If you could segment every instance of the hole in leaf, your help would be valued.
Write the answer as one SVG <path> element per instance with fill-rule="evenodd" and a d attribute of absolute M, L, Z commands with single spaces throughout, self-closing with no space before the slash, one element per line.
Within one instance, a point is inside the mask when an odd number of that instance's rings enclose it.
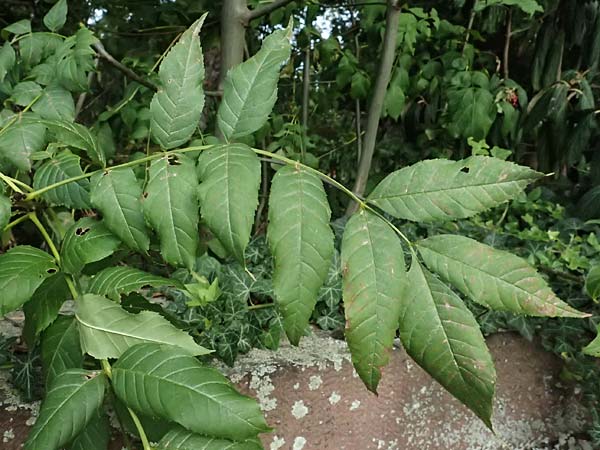
<path fill-rule="evenodd" d="M 53 268 L 48 268 L 46 272 L 49 274 L 53 274 L 57 272 L 57 269 Z"/>
<path fill-rule="evenodd" d="M 468 167 L 463 167 L 460 171 L 467 174 L 470 172 L 470 168 Z"/>
<path fill-rule="evenodd" d="M 74 233 L 78 236 L 83 236 L 90 231 L 90 228 L 88 227 L 83 228 L 79 227 L 81 228 L 77 228 L 76 232 Z"/>
<path fill-rule="evenodd" d="M 142 196 L 145 200 L 148 196 L 148 192 L 144 192 L 142 195 Z"/>
<path fill-rule="evenodd" d="M 181 164 L 178 159 L 177 155 L 169 155 L 167 159 L 168 164 L 172 166 L 180 165 Z"/>

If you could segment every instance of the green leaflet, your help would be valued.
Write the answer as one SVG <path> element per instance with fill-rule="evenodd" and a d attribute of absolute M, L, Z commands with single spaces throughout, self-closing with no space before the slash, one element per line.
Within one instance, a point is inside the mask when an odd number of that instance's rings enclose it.
<path fill-rule="evenodd" d="M 157 287 L 168 286 L 173 286 L 184 289 L 179 281 L 158 276 L 153 275 L 137 269 L 121 266 L 105 269 L 93 276 L 88 287 L 88 292 L 108 297 L 118 302 L 122 294 L 128 294 L 139 290 L 147 286 Z"/>
<path fill-rule="evenodd" d="M 94 372 L 77 369 L 72 369 L 58 376 L 51 385 L 44 401 L 41 406 L 40 413 L 25 444 L 24 450 L 58 450 L 68 443 L 84 430 L 86 426 L 95 415 L 102 404 L 106 385 L 105 375 Z"/>
<path fill-rule="evenodd" d="M 28 302 L 24 304 L 23 309 L 25 316 L 25 325 L 23 331 L 23 336 L 29 347 L 33 347 L 35 341 L 38 335 L 52 323 L 57 317 L 62 304 L 71 296 L 69 289 L 63 274 L 57 273 L 44 281 L 36 291 Z"/>
<path fill-rule="evenodd" d="M 111 434 L 111 428 L 106 414 L 100 411 L 96 411 L 95 415 L 89 421 L 86 426 L 74 440 L 67 450 L 107 450 Z"/>
<path fill-rule="evenodd" d="M 12 69 L 16 62 L 16 55 L 14 50 L 10 42 L 6 41 L 2 47 L 0 47 L 0 82 L 3 82 L 8 72 Z"/>
<path fill-rule="evenodd" d="M 452 119 L 452 129 L 456 137 L 461 136 L 464 138 L 472 137 L 476 140 L 480 140 L 485 139 L 497 115 L 497 111 L 494 96 L 486 89 L 479 87 L 467 87 L 449 91 L 448 98 L 448 110 Z"/>
<path fill-rule="evenodd" d="M 244 251 L 249 241 L 256 209 L 258 205 L 258 192 L 261 180 L 261 163 L 255 153 L 247 146 L 243 144 L 232 144 L 215 148 L 201 153 L 198 162 L 198 172 L 201 183 L 198 191 L 202 216 L 207 225 L 223 245 L 241 264 L 245 266 L 244 257 Z"/>
<path fill-rule="evenodd" d="M 600 298 L 600 265 L 591 268 L 586 278 L 585 283 L 585 291 L 594 301 Z"/>
<path fill-rule="evenodd" d="M 164 149 L 170 149 L 180 146 L 190 139 L 198 125 L 204 104 L 203 82 L 205 73 L 202 50 L 198 34 L 206 17 L 206 13 L 187 29 L 179 41 L 169 52 L 160 65 L 159 74 L 161 83 L 157 92 L 153 97 L 150 108 L 151 116 L 151 122 L 150 126 L 153 139 Z"/>
<path fill-rule="evenodd" d="M 58 268 L 52 256 L 47 253 L 33 247 L 24 245 L 15 247 L 0 256 L 0 291 L 2 294 L 0 297 L 0 316 L 18 308 L 30 299 L 34 293 L 44 280 L 58 271 Z"/>
<path fill-rule="evenodd" d="M 50 31 L 55 32 L 62 28 L 66 21 L 68 9 L 67 2 L 66 0 L 58 0 L 43 18 L 43 23 Z"/>
<path fill-rule="evenodd" d="M 151 165 L 149 171 L 149 179 L 143 201 L 143 210 L 148 221 L 159 236 L 162 256 L 166 262 L 175 266 L 184 266 L 190 269 L 194 268 L 199 239 L 198 225 L 199 219 L 197 195 L 198 182 L 193 161 L 183 155 L 172 155 L 155 160 Z"/>
<path fill-rule="evenodd" d="M 246 61 L 229 71 L 225 80 L 223 98 L 219 108 L 217 118 L 218 126 L 226 140 L 234 140 L 253 133 L 262 127 L 266 122 L 272 110 L 277 98 L 277 85 L 281 66 L 289 59 L 291 50 L 292 21 L 286 29 L 275 31 L 263 41 L 260 51 Z"/>
<path fill-rule="evenodd" d="M 113 367 L 113 387 L 116 395 L 130 407 L 139 411 L 176 422 L 191 431 L 208 436 L 238 440 L 256 437 L 259 433 L 269 431 L 257 402 L 238 393 L 227 379 L 216 370 L 204 366 L 195 358 L 185 351 L 175 347 L 152 344 L 134 346 L 126 352 Z"/>
<path fill-rule="evenodd" d="M 428 267 L 471 299 L 491 309 L 535 316 L 556 317 L 573 317 L 580 319 L 589 315 L 578 311 L 559 299 L 539 274 L 524 260 L 510 253 L 493 248 L 466 237 L 455 235 L 437 235 L 418 242 L 418 249 Z"/>
<path fill-rule="evenodd" d="M 544 176 L 529 168 L 494 158 L 482 156 L 474 156 L 461 161 L 455 161 L 440 159 L 426 160 L 392 173 L 381 182 L 368 197 L 369 201 L 395 217 L 415 221 L 426 222 L 467 218 L 508 201 L 518 195 L 529 184 Z"/>
<path fill-rule="evenodd" d="M 597 328 L 598 335 L 592 342 L 582 349 L 583 353 L 594 357 L 600 357 L 600 324 Z"/>
<path fill-rule="evenodd" d="M 269 203 L 269 221 L 267 237 L 274 259 L 273 285 L 276 299 L 282 313 L 284 327 L 291 343 L 297 345 L 305 331 L 315 306 L 320 289 L 327 277 L 334 250 L 334 236 L 329 224 L 331 213 L 325 192 L 320 177 L 304 169 L 287 166 L 280 169 L 273 178 Z"/>
<path fill-rule="evenodd" d="M 54 135 L 55 141 L 65 145 L 85 151 L 92 160 L 103 167 L 106 166 L 106 157 L 103 151 L 99 146 L 96 137 L 91 133 L 89 129 L 82 125 L 62 120 L 46 120 L 42 122 L 47 126 L 49 131 Z"/>
<path fill-rule="evenodd" d="M 3 30 L 13 34 L 18 35 L 26 34 L 31 32 L 31 24 L 30 20 L 26 19 L 22 19 L 7 26 Z"/>
<path fill-rule="evenodd" d="M 37 190 L 58 182 L 84 174 L 80 166 L 80 158 L 68 151 L 63 151 L 50 160 L 46 162 L 35 172 L 33 182 L 33 187 Z M 87 209 L 91 208 L 88 191 L 89 187 L 89 182 L 86 178 L 76 182 L 72 182 L 48 191 L 41 196 L 51 204 L 68 206 L 70 208 L 83 209 Z"/>
<path fill-rule="evenodd" d="M 46 142 L 46 128 L 43 124 L 32 122 L 32 115 L 28 113 L 24 113 L 22 117 L 3 131 L 0 135 L 0 155 L 4 158 L 9 161 L 18 169 L 27 172 L 31 169 L 31 164 L 30 157 L 32 153 L 42 150 Z"/>
<path fill-rule="evenodd" d="M 73 224 L 67 232 L 63 241 L 61 251 L 61 268 L 67 273 L 76 275 L 80 273 L 87 264 L 101 260 L 111 255 L 119 248 L 121 241 L 114 235 L 100 222 L 90 217 L 84 217 Z"/>
<path fill-rule="evenodd" d="M 103 221 L 107 228 L 120 238 L 130 248 L 144 253 L 148 251 L 150 241 L 147 231 L 141 203 L 142 190 L 132 169 L 107 170 L 91 179 L 91 203 L 103 214 Z"/>
<path fill-rule="evenodd" d="M 42 93 L 42 89 L 37 83 L 30 81 L 24 81 L 15 85 L 12 92 L 11 99 L 18 105 L 22 106 L 26 106 L 35 99 L 38 95 Z"/>
<path fill-rule="evenodd" d="M 69 91 L 60 86 L 54 85 L 50 85 L 44 89 L 40 98 L 32 106 L 32 111 L 38 114 L 42 119 L 71 122 L 74 120 L 75 112 L 75 106 L 72 95 Z M 69 124 L 75 126 L 84 127 L 77 124 Z"/>
<path fill-rule="evenodd" d="M 45 374 L 45 383 L 47 387 L 55 380 L 57 376 L 69 369 L 78 369 L 82 367 L 84 358 L 80 343 L 80 338 L 76 320 L 71 316 L 60 316 L 52 325 L 46 329 L 42 335 L 41 344 L 41 356 Z"/>
<path fill-rule="evenodd" d="M 398 237 L 384 221 L 372 213 L 362 209 L 352 216 L 346 225 L 341 246 L 341 253 L 343 272 L 343 295 L 346 317 L 346 337 L 352 356 L 352 360 L 359 375 L 369 390 L 376 392 L 381 375 L 381 370 L 388 362 L 400 316 L 401 298 L 403 294 L 403 285 L 406 276 L 404 263 L 403 250 Z"/>
<path fill-rule="evenodd" d="M 543 12 L 544 8 L 535 0 L 479 0 L 475 2 L 474 11 L 479 12 L 490 6 L 502 5 L 507 6 L 515 6 L 519 8 L 527 14 L 532 15 L 538 12 Z"/>
<path fill-rule="evenodd" d="M 4 230 L 10 221 L 11 216 L 12 212 L 12 204 L 10 198 L 3 194 L 0 194 L 0 230 Z"/>
<path fill-rule="evenodd" d="M 203 436 L 193 433 L 181 427 L 175 427 L 164 436 L 157 445 L 157 450 L 262 450 L 263 447 L 258 439 L 249 441 L 239 442 Z"/>
<path fill-rule="evenodd" d="M 412 265 L 408 275 L 408 283 L 401 301 L 402 307 L 400 318 L 400 337 L 407 352 L 413 359 L 452 394 L 477 414 L 491 430 L 492 404 L 496 378 L 495 368 L 479 326 L 472 314 L 457 295 L 433 275 L 423 268 L 414 254 Z"/>
<path fill-rule="evenodd" d="M 148 342 L 177 346 L 194 355 L 202 355 L 210 353 L 210 351 L 196 344 L 191 336 L 182 330 L 178 329 L 157 313 L 146 311 L 136 314 L 129 313 L 116 303 L 104 297 L 91 294 L 86 294 L 78 299 L 77 305 L 76 316 L 79 326 L 82 347 L 84 351 L 97 359 L 118 358 L 128 349 L 137 344 Z"/>

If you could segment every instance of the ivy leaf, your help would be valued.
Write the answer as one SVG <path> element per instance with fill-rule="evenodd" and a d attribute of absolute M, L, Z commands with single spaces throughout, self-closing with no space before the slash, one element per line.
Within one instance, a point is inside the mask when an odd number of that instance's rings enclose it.
<path fill-rule="evenodd" d="M 157 313 L 146 311 L 136 314 L 129 313 L 123 309 L 116 303 L 104 297 L 91 294 L 87 294 L 78 299 L 76 315 L 79 325 L 82 347 L 84 351 L 97 359 L 118 358 L 129 348 L 137 344 L 148 342 L 177 346 L 194 355 L 202 355 L 210 353 L 210 351 L 196 344 L 191 336 L 183 331 L 176 328 L 169 322 Z"/>
<path fill-rule="evenodd" d="M 12 212 L 12 204 L 10 198 L 3 194 L 0 194 L 0 230 L 4 230 L 10 221 L 11 216 Z"/>
<path fill-rule="evenodd" d="M 523 191 L 526 186 L 544 175 L 529 168 L 494 158 L 482 156 L 474 156 L 461 161 L 455 161 L 440 159 L 426 160 L 394 172 L 385 178 L 368 197 L 369 201 L 395 217 L 420 222 L 428 222 L 440 220 L 450 220 L 469 217 L 511 200 Z"/>
<path fill-rule="evenodd" d="M 194 267 L 199 240 L 198 224 L 199 220 L 197 192 L 198 182 L 194 162 L 184 155 L 172 155 L 158 159 L 151 164 L 149 171 L 149 179 L 143 201 L 143 210 L 148 221 L 155 230 L 160 238 L 161 252 L 163 258 L 166 262 L 175 266 L 184 266 L 190 269 Z"/>
<path fill-rule="evenodd" d="M 75 177 L 82 176 L 83 172 L 80 165 L 80 158 L 68 151 L 63 151 L 43 164 L 34 174 L 33 185 L 34 189 L 38 190 L 58 182 Z M 46 192 L 42 196 L 47 202 L 57 205 L 63 205 L 70 208 L 83 209 L 91 209 L 89 197 L 89 182 L 86 178 L 66 184 Z"/>
<path fill-rule="evenodd" d="M 196 450 L 200 449 L 205 450 L 262 450 L 263 447 L 258 440 L 249 440 L 242 442 L 237 442 L 221 439 L 208 437 L 195 434 L 181 427 L 175 427 L 164 436 L 157 445 L 157 450 Z"/>
<path fill-rule="evenodd" d="M 4 158 L 9 161 L 18 169 L 27 172 L 31 169 L 31 164 L 30 157 L 32 153 L 42 150 L 46 142 L 46 127 L 42 124 L 33 122 L 28 114 L 23 114 L 17 121 L 4 130 L 0 136 L 0 155 Z"/>
<path fill-rule="evenodd" d="M 255 212 L 258 205 L 258 192 L 261 181 L 261 163 L 255 153 L 247 146 L 243 144 L 233 144 L 215 148 L 201 153 L 198 162 L 198 172 L 201 183 L 198 190 L 202 216 L 207 225 L 227 250 L 231 254 L 244 266 L 244 252 L 249 241 Z"/>
<path fill-rule="evenodd" d="M 56 142 L 85 151 L 92 160 L 103 167 L 106 165 L 106 158 L 104 152 L 99 146 L 96 137 L 83 125 L 62 120 L 48 120 L 43 122 L 48 128 L 50 132 L 54 135 Z"/>
<path fill-rule="evenodd" d="M 266 122 L 275 104 L 277 97 L 277 85 L 281 66 L 289 59 L 291 50 L 292 21 L 285 29 L 277 30 L 263 40 L 262 46 L 258 53 L 228 72 L 224 85 L 223 99 L 218 110 L 217 120 L 219 128 L 226 140 L 234 140 L 253 133 L 262 127 Z"/>
<path fill-rule="evenodd" d="M 144 253 L 148 252 L 150 240 L 147 231 L 141 203 L 142 190 L 132 169 L 124 168 L 125 169 L 109 170 L 93 178 L 91 182 L 91 203 L 103 214 L 103 221 L 107 228 L 120 238 L 130 248 Z"/>
<path fill-rule="evenodd" d="M 67 17 L 68 8 L 66 0 L 58 0 L 43 18 L 43 23 L 50 31 L 55 32 L 62 28 L 66 21 Z"/>
<path fill-rule="evenodd" d="M 0 49 L 0 82 L 4 81 L 5 78 L 9 71 L 12 69 L 16 62 L 16 55 L 14 50 L 11 44 L 7 40 Z"/>
<path fill-rule="evenodd" d="M 46 376 L 46 386 L 48 386 L 62 373 L 70 369 L 78 369 L 82 367 L 84 359 L 80 344 L 80 336 L 75 318 L 71 316 L 61 316 L 48 328 L 42 333 L 41 346 L 41 351 L 42 361 Z"/>
<path fill-rule="evenodd" d="M 0 316 L 18 308 L 30 299 L 34 293 L 47 277 L 48 278 L 59 270 L 52 256 L 45 252 L 30 246 L 21 245 L 13 248 L 0 256 L 0 291 L 2 294 L 0 297 Z"/>
<path fill-rule="evenodd" d="M 106 387 L 106 379 L 103 374 L 79 369 L 71 369 L 58 376 L 51 385 L 41 407 L 39 415 L 24 446 L 24 450 L 58 450 L 68 443 L 84 430 L 86 426 L 95 415 L 102 404 Z"/>
<path fill-rule="evenodd" d="M 17 105 L 22 106 L 26 106 L 33 101 L 36 97 L 42 93 L 42 89 L 40 85 L 32 81 L 23 81 L 14 86 L 12 93 L 11 98 Z"/>
<path fill-rule="evenodd" d="M 460 298 L 449 288 L 420 265 L 415 254 L 408 276 L 408 284 L 401 302 L 402 308 L 400 319 L 400 337 L 407 352 L 413 359 L 452 394 L 477 414 L 491 430 L 491 418 L 496 377 L 494 365 L 477 322 Z"/>
<path fill-rule="evenodd" d="M 600 264 L 591 268 L 586 278 L 585 283 L 585 290 L 588 296 L 590 296 L 595 302 L 600 296 Z"/>
<path fill-rule="evenodd" d="M 136 269 L 128 267 L 119 266 L 105 269 L 93 276 L 88 287 L 88 292 L 108 297 L 118 302 L 122 294 L 127 294 L 138 291 L 143 288 L 149 286 L 155 287 L 172 286 L 183 289 L 183 285 L 179 281 L 158 276 Z"/>
<path fill-rule="evenodd" d="M 468 87 L 464 88 L 450 90 L 448 96 L 448 108 L 452 121 L 452 129 L 456 137 L 461 136 L 465 138 L 473 137 L 476 140 L 480 140 L 485 139 L 496 117 L 497 111 L 494 95 L 486 89 L 478 87 Z"/>
<path fill-rule="evenodd" d="M 68 448 L 70 450 L 106 450 L 110 441 L 111 431 L 110 425 L 107 417 L 102 411 L 97 411 L 84 428 Z"/>
<path fill-rule="evenodd" d="M 87 264 L 101 260 L 111 255 L 117 250 L 122 242 L 114 235 L 100 222 L 90 217 L 84 217 L 73 224 L 67 232 L 63 241 L 61 252 L 62 269 L 67 273 L 75 275 L 79 274 Z"/>
<path fill-rule="evenodd" d="M 428 267 L 442 278 L 474 301 L 484 306 L 497 311 L 504 311 L 540 317 L 563 317 L 584 318 L 590 315 L 576 310 L 558 298 L 544 280 L 525 260 L 505 251 L 498 250 L 463 236 L 453 235 L 437 235 L 418 242 L 418 249 Z"/>
<path fill-rule="evenodd" d="M 75 105 L 71 93 L 62 87 L 55 85 L 50 85 L 44 89 L 40 98 L 35 102 L 31 108 L 33 112 L 37 113 L 42 119 L 72 122 L 75 115 Z M 69 124 L 73 126 L 77 125 L 83 127 L 77 124 Z"/>
<path fill-rule="evenodd" d="M 314 308 L 321 288 L 328 274 L 334 252 L 334 236 L 329 224 L 331 213 L 322 183 L 318 176 L 303 169 L 288 166 L 280 169 L 273 178 L 269 203 L 269 212 L 268 239 L 274 259 L 274 268 L 273 281 L 275 297 L 282 313 L 284 328 L 291 343 L 297 345 L 305 331 Z"/>
<path fill-rule="evenodd" d="M 238 393 L 227 379 L 216 370 L 204 366 L 195 358 L 185 351 L 175 347 L 152 344 L 143 344 L 130 348 L 113 367 L 113 387 L 116 395 L 131 408 L 178 423 L 192 432 L 208 436 L 238 440 L 253 438 L 259 433 L 269 431 L 257 402 Z"/>
<path fill-rule="evenodd" d="M 169 149 L 177 147 L 188 141 L 194 133 L 200 119 L 204 103 L 203 81 L 205 73 L 202 50 L 198 34 L 206 17 L 206 13 L 193 24 L 182 36 L 179 41 L 167 54 L 160 66 L 159 73 L 161 84 L 151 103 L 150 109 L 151 115 L 151 122 L 150 127 L 153 139 L 164 149 Z"/>
<path fill-rule="evenodd" d="M 402 247 L 393 230 L 379 217 L 365 210 L 361 210 L 349 219 L 342 240 L 341 253 L 343 272 L 343 294 L 346 317 L 346 337 L 352 356 L 352 360 L 359 375 L 369 390 L 376 392 L 381 376 L 381 370 L 388 362 L 400 316 L 401 299 L 403 292 L 403 284 L 406 277 Z"/>
<path fill-rule="evenodd" d="M 23 336 L 29 347 L 32 348 L 38 335 L 48 327 L 58 317 L 59 311 L 62 305 L 70 296 L 69 289 L 63 274 L 57 273 L 44 281 L 35 292 L 30 300 L 22 307 L 25 314 L 25 323 L 23 331 Z"/>

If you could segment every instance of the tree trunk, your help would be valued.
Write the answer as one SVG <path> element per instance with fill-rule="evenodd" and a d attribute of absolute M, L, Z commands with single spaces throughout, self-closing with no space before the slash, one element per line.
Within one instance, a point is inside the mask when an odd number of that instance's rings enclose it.
<path fill-rule="evenodd" d="M 221 61 L 220 82 L 219 89 L 223 90 L 223 83 L 227 74 L 228 70 L 243 62 L 243 58 L 245 43 L 245 36 L 246 22 L 249 12 L 247 6 L 246 0 L 224 0 L 221 17 Z"/>

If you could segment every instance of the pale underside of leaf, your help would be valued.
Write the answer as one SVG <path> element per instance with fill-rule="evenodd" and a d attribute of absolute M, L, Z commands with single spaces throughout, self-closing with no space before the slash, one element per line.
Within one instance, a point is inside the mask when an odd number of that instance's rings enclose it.
<path fill-rule="evenodd" d="M 544 176 L 528 168 L 494 158 L 481 156 L 473 156 L 463 161 L 439 160 L 427 160 L 399 170 L 387 176 L 368 197 L 369 201 L 395 217 L 415 221 L 429 221 L 449 220 L 469 217 L 513 199 L 517 195 L 529 184 Z"/>
<path fill-rule="evenodd" d="M 381 219 L 372 213 L 362 209 L 348 220 L 342 242 L 343 295 L 346 317 L 346 338 L 351 352 L 354 365 L 360 377 L 369 389 L 375 393 L 381 376 L 381 370 L 388 362 L 398 324 L 403 286 L 406 276 L 402 246 L 393 230 Z"/>
<path fill-rule="evenodd" d="M 428 267 L 442 278 L 471 299 L 491 309 L 535 316 L 556 317 L 570 317 L 581 318 L 589 315 L 576 310 L 558 298 L 540 275 L 525 260 L 505 251 L 498 250 L 463 236 L 453 235 L 437 235 L 418 242 L 418 249 Z"/>
<path fill-rule="evenodd" d="M 273 179 L 269 204 L 269 221 L 267 237 L 274 259 L 273 285 L 276 299 L 283 316 L 284 328 L 291 343 L 297 345 L 307 326 L 315 306 L 320 289 L 327 277 L 334 250 L 334 236 L 329 224 L 331 213 L 325 192 L 321 180 L 315 175 L 303 169 L 290 167 L 284 167 L 279 170 Z"/>
<path fill-rule="evenodd" d="M 408 283 L 402 301 L 402 309 L 400 319 L 400 337 L 407 352 L 412 358 L 451 393 L 472 410 L 491 428 L 492 404 L 496 379 L 494 365 L 477 322 L 462 300 L 448 287 L 421 266 L 415 257 L 408 275 Z"/>

